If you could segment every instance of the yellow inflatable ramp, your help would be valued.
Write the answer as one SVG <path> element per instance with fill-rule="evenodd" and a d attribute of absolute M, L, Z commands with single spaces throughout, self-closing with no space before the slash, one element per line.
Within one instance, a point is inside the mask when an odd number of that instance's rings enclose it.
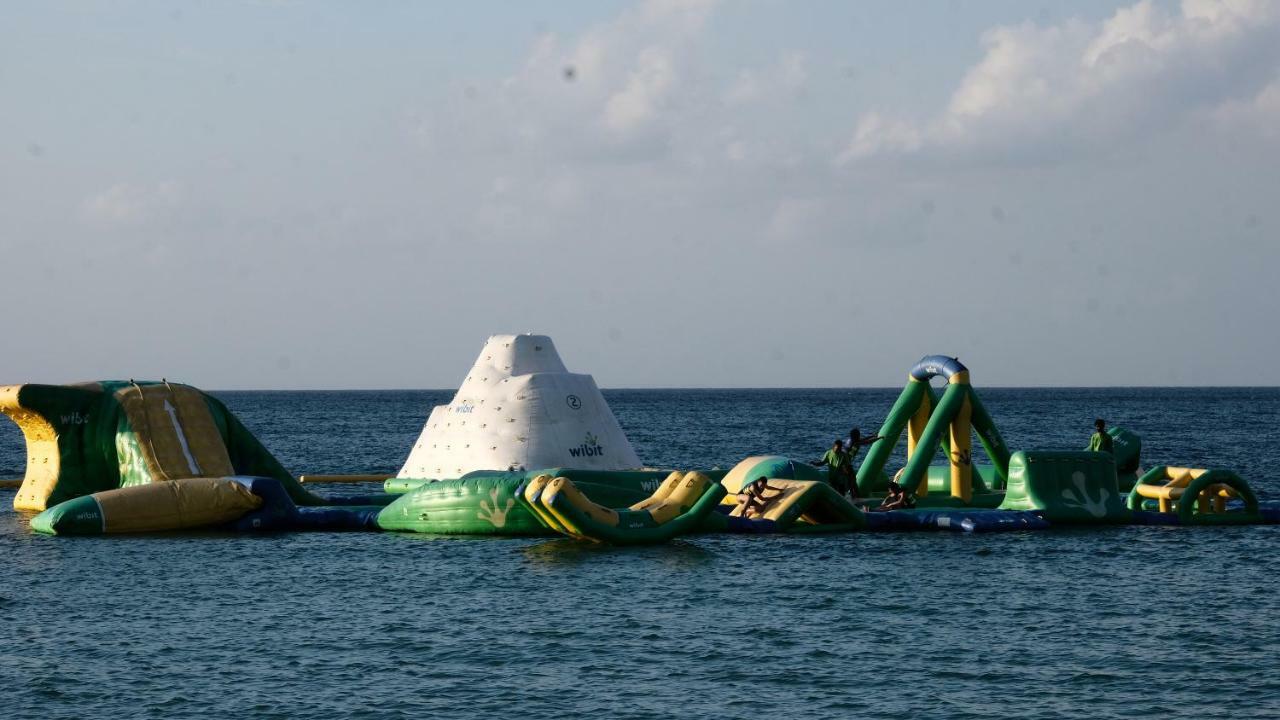
<path fill-rule="evenodd" d="M 118 433 L 117 444 L 123 486 L 179 478 L 231 476 L 235 474 L 226 446 L 210 412 L 203 393 L 188 386 L 164 383 L 152 385 L 133 385 L 117 391 L 115 395 L 125 414 L 131 431 Z"/>

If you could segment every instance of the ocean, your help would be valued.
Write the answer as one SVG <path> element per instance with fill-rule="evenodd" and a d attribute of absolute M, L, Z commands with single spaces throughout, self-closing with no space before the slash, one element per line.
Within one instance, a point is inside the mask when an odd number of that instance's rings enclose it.
<path fill-rule="evenodd" d="M 924 533 L 818 536 L 690 536 L 656 548 L 589 547 L 559 539 L 435 537 L 386 533 L 309 533 L 245 536 L 194 533 L 95 538 L 35 536 L 12 506 L 14 490 L 0 490 L 0 718 L 491 718 L 767 718 L 991 718 L 1280 718 L 1280 597 L 1280 527 L 1071 529 L 991 535 Z M 1143 465 L 1221 466 L 1237 470 L 1266 499 L 1280 499 L 1280 388 L 982 389 L 978 391 L 1012 449 L 1079 449 L 1099 416 L 1143 436 Z M 643 461 L 672 468 L 728 467 L 747 455 L 767 452 L 812 460 L 853 425 L 875 431 L 898 390 L 617 390 L 604 393 Z M 432 405 L 449 401 L 452 391 L 215 392 L 294 473 L 393 473 L 404 460 Z M 0 420 L 0 478 L 22 475 L 25 451 L 17 427 Z M 370 490 L 320 486 L 328 494 Z"/>

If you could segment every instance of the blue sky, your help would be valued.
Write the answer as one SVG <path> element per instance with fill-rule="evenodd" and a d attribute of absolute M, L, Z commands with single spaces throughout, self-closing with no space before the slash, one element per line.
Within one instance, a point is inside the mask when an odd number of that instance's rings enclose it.
<path fill-rule="evenodd" d="M 552 334 L 571 368 L 593 372 L 604 386 L 894 386 L 921 354 L 959 354 L 980 384 L 1007 385 L 1261 384 L 1254 358 L 1275 356 L 1280 169 L 1280 4 L 1244 0 L 1122 3 L 808 3 L 655 1 L 460 4 L 275 2 L 7 4 L 0 27 L 0 252 L 6 260 L 7 351 L 0 359 L 0 383 L 163 376 L 210 388 L 454 387 L 489 333 L 533 331 Z"/>

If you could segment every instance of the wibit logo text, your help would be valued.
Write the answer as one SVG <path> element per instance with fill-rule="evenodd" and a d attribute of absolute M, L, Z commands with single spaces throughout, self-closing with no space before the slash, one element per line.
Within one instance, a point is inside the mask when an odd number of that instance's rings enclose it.
<path fill-rule="evenodd" d="M 595 457 L 603 455 L 605 448 L 599 444 L 597 437 L 593 434 L 588 432 L 583 443 L 579 446 L 575 448 L 569 448 L 569 453 L 571 457 Z"/>

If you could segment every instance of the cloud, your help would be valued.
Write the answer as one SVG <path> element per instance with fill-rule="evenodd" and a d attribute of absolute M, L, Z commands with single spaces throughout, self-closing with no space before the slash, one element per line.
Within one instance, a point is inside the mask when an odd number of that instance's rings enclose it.
<path fill-rule="evenodd" d="M 1221 131 L 1227 133 L 1245 132 L 1272 141 L 1280 141 L 1280 76 L 1275 81 L 1266 86 L 1253 97 L 1229 102 L 1216 109 L 1214 113 L 1215 126 Z"/>
<path fill-rule="evenodd" d="M 1076 20 L 1045 27 L 1029 24 L 996 27 L 983 35 L 984 57 L 967 71 L 944 108 L 933 119 L 911 120 L 876 111 L 861 116 L 851 138 L 836 158 L 839 165 L 876 157 L 918 154 L 1033 155 L 1065 147 L 1077 150 L 1106 149 L 1140 136 L 1158 132 L 1249 99 L 1257 100 L 1280 66 L 1280 3 L 1257 0 L 1186 0 L 1177 13 L 1168 13 L 1148 0 L 1143 0 L 1094 25 Z M 1270 101 L 1264 96 L 1256 104 L 1258 112 L 1268 112 Z"/>
<path fill-rule="evenodd" d="M 768 232 L 769 237 L 780 242 L 790 243 L 805 239 L 821 228 L 827 206 L 823 199 L 810 197 L 804 198 L 788 198 L 781 199 L 774 210 L 769 221 Z"/>
<path fill-rule="evenodd" d="M 748 68 L 741 71 L 723 95 L 724 103 L 731 105 L 743 105 L 773 99 L 781 95 L 794 94 L 803 90 L 809 79 L 808 57 L 803 53 L 793 51 L 784 54 L 774 66 L 763 71 Z"/>
<path fill-rule="evenodd" d="M 96 224 L 112 226 L 141 224 L 158 218 L 171 212 L 180 202 L 182 191 L 180 184 L 174 181 L 164 181 L 151 185 L 143 185 L 127 183 L 118 183 L 88 197 L 82 204 L 82 214 L 90 221 Z"/>
<path fill-rule="evenodd" d="M 604 106 L 604 123 L 611 130 L 621 133 L 631 132 L 652 122 L 675 82 L 672 58 L 666 49 L 658 47 L 648 47 L 640 53 L 624 87 L 609 97 Z"/>
<path fill-rule="evenodd" d="M 504 82 L 500 92 L 501 110 L 515 120 L 524 143 L 539 144 L 550 140 L 566 147 L 593 152 L 636 143 L 647 153 L 663 143 L 673 124 L 672 113 L 681 106 L 697 101 L 694 86 L 685 76 L 692 64 L 690 56 L 716 4 L 713 0 L 678 2 L 671 0 L 650 0 L 569 40 L 553 34 L 541 36 L 532 48 L 522 68 Z"/>

